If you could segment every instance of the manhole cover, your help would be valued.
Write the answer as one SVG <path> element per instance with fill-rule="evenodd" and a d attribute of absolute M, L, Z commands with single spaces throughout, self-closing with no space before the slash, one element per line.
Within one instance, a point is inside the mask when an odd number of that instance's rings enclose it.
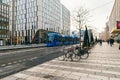
<path fill-rule="evenodd" d="M 45 75 L 44 78 L 51 78 L 55 76 L 52 75 Z"/>

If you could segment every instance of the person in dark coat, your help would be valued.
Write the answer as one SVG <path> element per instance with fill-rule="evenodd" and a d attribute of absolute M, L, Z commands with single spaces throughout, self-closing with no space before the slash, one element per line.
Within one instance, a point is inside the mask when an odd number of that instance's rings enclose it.
<path fill-rule="evenodd" d="M 102 40 L 100 40 L 100 46 L 102 46 Z"/>
<path fill-rule="evenodd" d="M 110 46 L 112 46 L 114 43 L 114 39 L 111 38 L 109 41 L 110 42 Z"/>
<path fill-rule="evenodd" d="M 108 38 L 107 43 L 109 46 L 109 40 Z"/>

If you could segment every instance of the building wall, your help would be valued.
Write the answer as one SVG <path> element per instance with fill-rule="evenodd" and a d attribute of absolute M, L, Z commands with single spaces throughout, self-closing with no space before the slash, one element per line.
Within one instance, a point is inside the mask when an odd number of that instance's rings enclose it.
<path fill-rule="evenodd" d="M 37 8 L 37 0 L 16 0 L 15 3 L 15 23 L 14 21 L 15 25 L 15 36 L 17 36 L 19 40 L 18 39 L 18 43 L 31 42 L 32 39 L 35 34 L 35 30 L 39 29 L 38 28 L 38 23 L 37 25 L 38 21 L 37 18 L 38 20 L 37 11 L 38 11 Z"/>
<path fill-rule="evenodd" d="M 43 29 L 51 31 L 59 32 L 61 23 L 60 21 L 61 13 L 60 9 L 61 5 L 60 0 L 42 0 L 42 23 Z"/>
<path fill-rule="evenodd" d="M 62 6 L 62 23 L 61 27 L 62 25 L 62 30 L 63 34 L 67 34 L 70 35 L 70 12 L 63 4 Z"/>
<path fill-rule="evenodd" d="M 43 20 L 42 17 L 43 19 L 42 12 L 43 11 L 42 4 L 43 6 L 42 1 L 44 0 L 37 0 L 37 7 L 38 11 L 37 9 L 38 22 L 38 29 L 44 29 L 43 24 Z"/>
<path fill-rule="evenodd" d="M 106 27 L 105 27 L 103 32 L 100 34 L 102 38 L 102 40 L 107 41 L 110 37 L 109 32 L 109 28 L 106 22 Z"/>
<path fill-rule="evenodd" d="M 0 45 L 5 45 L 9 43 L 10 43 L 10 39 L 9 30 L 9 6 L 7 4 L 1 3 L 0 4 Z"/>
<path fill-rule="evenodd" d="M 113 7 L 113 8 L 109 17 L 109 19 L 107 25 L 109 28 L 109 33 L 111 36 L 116 34 L 112 34 L 112 32 L 117 28 L 116 23 L 116 21 L 120 21 L 120 0 L 115 0 Z"/>

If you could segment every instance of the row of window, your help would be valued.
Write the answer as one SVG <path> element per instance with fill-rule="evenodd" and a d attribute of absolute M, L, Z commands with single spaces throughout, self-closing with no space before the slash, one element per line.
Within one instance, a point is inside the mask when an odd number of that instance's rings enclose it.
<path fill-rule="evenodd" d="M 49 3 L 53 5 L 60 5 L 60 3 L 61 5 L 60 0 L 42 0 L 43 3 Z"/>
<path fill-rule="evenodd" d="M 34 8 L 30 8 L 32 9 L 27 9 L 27 12 L 24 8 L 24 10 L 21 10 L 15 11 L 15 14 L 19 17 L 21 17 L 21 15 L 23 19 L 25 15 L 31 17 L 35 15 L 37 15 L 37 11 L 34 10 Z M 28 10 L 29 10 L 29 11 L 28 12 Z"/>
<path fill-rule="evenodd" d="M 5 26 L 0 26 L 0 29 L 5 29 L 6 31 L 7 27 Z"/>
<path fill-rule="evenodd" d="M 0 34 L 0 38 L 5 38 L 9 37 L 9 35 Z"/>
<path fill-rule="evenodd" d="M 1 4 L 0 5 L 0 9 L 7 10 L 9 9 L 9 7 L 5 5 Z"/>
<path fill-rule="evenodd" d="M 33 13 L 21 14 L 19 16 L 19 12 L 15 17 L 17 19 L 22 19 L 29 18 L 33 18 L 37 16 L 37 12 L 31 12 Z"/>
<path fill-rule="evenodd" d="M 37 6 L 36 5 L 34 6 L 28 7 L 28 8 L 24 6 L 26 5 L 21 5 L 23 6 L 16 6 L 15 9 L 17 11 L 22 11 L 22 13 L 28 12 L 32 12 L 37 11 Z"/>
<path fill-rule="evenodd" d="M 30 23 L 39 21 L 37 19 L 37 17 L 32 17 L 30 18 L 18 19 L 15 20 L 16 24 L 18 25 L 19 24 L 23 24 L 27 22 L 28 23 L 29 22 Z"/>
<path fill-rule="evenodd" d="M 32 23 L 20 24 L 16 24 L 16 30 L 24 30 L 33 29 L 37 29 L 37 22 L 32 22 Z"/>
<path fill-rule="evenodd" d="M 8 22 L 9 20 L 10 19 L 4 18 L 0 18 L 0 21 Z"/>
<path fill-rule="evenodd" d="M 2 0 L 4 3 L 11 2 L 14 0 Z"/>
<path fill-rule="evenodd" d="M 34 36 L 35 32 L 35 30 L 23 30 L 21 31 L 15 31 L 15 36 L 29 36 L 27 35 L 31 36 Z"/>
<path fill-rule="evenodd" d="M 7 15 L 9 11 L 7 10 L 0 9 L 1 14 L 2 13 L 6 13 Z"/>
<path fill-rule="evenodd" d="M 30 5 L 35 5 L 36 4 L 36 0 L 16 0 L 15 4 L 16 2 L 16 5 L 20 5 L 28 3 Z"/>
<path fill-rule="evenodd" d="M 5 14 L 6 15 L 10 14 L 9 13 L 5 11 L 0 11 L 0 14 L 3 15 Z"/>
<path fill-rule="evenodd" d="M 9 1 L 7 2 L 3 0 L 3 4 L 4 3 L 10 6 L 11 4 L 12 6 L 12 1 Z"/>
<path fill-rule="evenodd" d="M 9 15 L 7 14 L 1 14 L 0 12 L 0 16 L 2 16 L 8 18 L 9 18 Z"/>

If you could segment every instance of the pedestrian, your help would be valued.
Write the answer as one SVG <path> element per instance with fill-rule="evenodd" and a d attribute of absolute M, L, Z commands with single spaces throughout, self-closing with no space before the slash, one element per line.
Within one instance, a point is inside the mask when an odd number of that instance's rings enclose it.
<path fill-rule="evenodd" d="M 111 47 L 114 43 L 114 39 L 111 38 L 110 41 L 110 45 Z"/>
<path fill-rule="evenodd" d="M 102 40 L 99 40 L 100 46 L 102 46 Z"/>
<path fill-rule="evenodd" d="M 120 49 L 120 42 L 119 44 L 119 51 Z"/>
<path fill-rule="evenodd" d="M 108 38 L 107 43 L 109 46 L 109 40 Z"/>
<path fill-rule="evenodd" d="M 119 46 L 119 51 L 120 49 L 120 40 L 118 40 Z"/>

